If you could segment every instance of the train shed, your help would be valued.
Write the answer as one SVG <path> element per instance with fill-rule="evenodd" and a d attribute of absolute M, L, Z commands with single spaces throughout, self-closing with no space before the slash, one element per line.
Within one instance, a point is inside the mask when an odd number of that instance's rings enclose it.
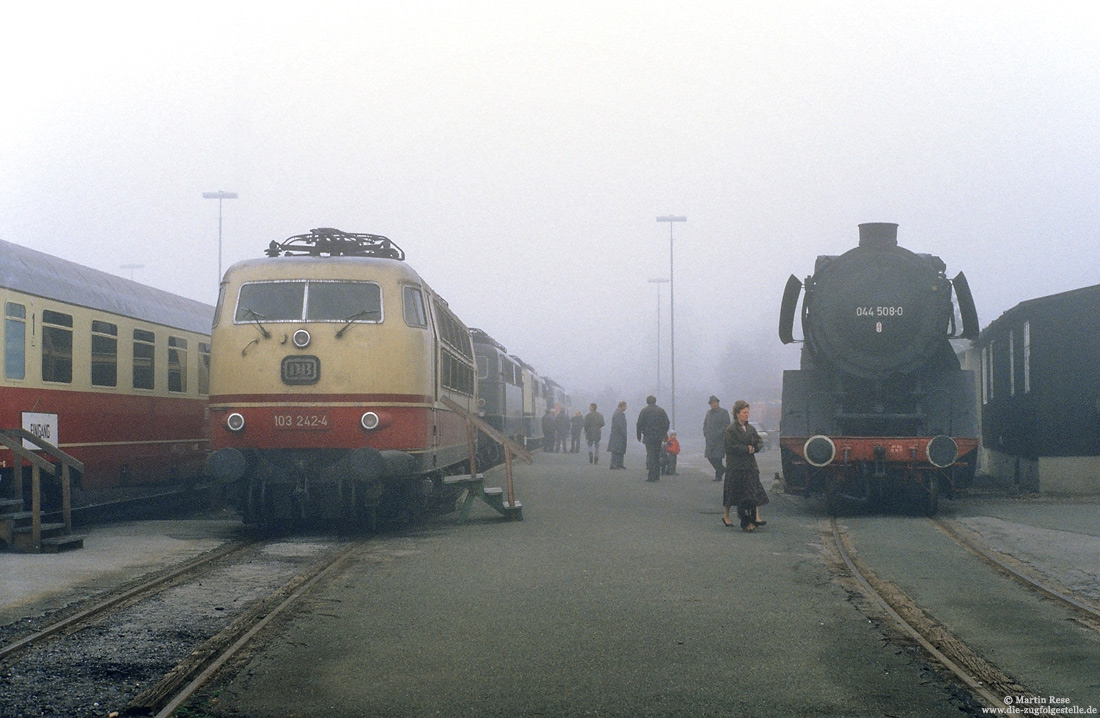
<path fill-rule="evenodd" d="M 977 342 L 981 363 L 982 467 L 991 478 L 1022 490 L 1053 494 L 1076 495 L 1100 493 L 1100 310 L 1100 284 L 1025 301 L 1010 309 L 983 330 Z"/>

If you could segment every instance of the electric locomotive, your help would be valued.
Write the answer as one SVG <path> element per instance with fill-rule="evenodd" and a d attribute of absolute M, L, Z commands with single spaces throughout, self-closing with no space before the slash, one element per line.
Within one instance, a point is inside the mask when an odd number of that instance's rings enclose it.
<path fill-rule="evenodd" d="M 401 516 L 453 508 L 459 489 L 444 484 L 443 476 L 468 470 L 470 453 L 465 419 L 440 402 L 445 397 L 472 414 L 477 408 L 474 356 L 469 330 L 406 262 L 403 251 L 386 237 L 322 228 L 269 245 L 265 258 L 246 260 L 230 267 L 223 278 L 212 331 L 210 408 L 212 453 L 206 464 L 212 476 L 236 485 L 244 521 L 278 529 L 298 520 L 373 522 L 380 516 Z"/>
<path fill-rule="evenodd" d="M 884 500 L 919 504 L 928 515 L 936 511 L 940 494 L 951 495 L 958 480 L 972 472 L 979 437 L 974 372 L 962 370 L 950 339 L 976 339 L 979 331 L 972 295 L 962 272 L 949 280 L 941 258 L 898 247 L 896 223 L 859 224 L 859 246 L 839 256 L 818 256 L 813 275 L 802 284 L 793 274 L 785 285 L 778 332 L 783 343 L 791 343 L 799 294 L 805 288 L 801 315 L 803 338 L 800 369 L 784 371 L 780 439 L 784 475 L 788 492 L 825 492 L 831 513 L 846 504 L 867 504 Z M 952 296 L 958 301 L 958 320 Z"/>
<path fill-rule="evenodd" d="M 523 385 L 520 365 L 507 354 L 507 349 L 481 329 L 474 328 L 470 330 L 473 342 L 478 372 L 478 415 L 502 434 L 522 446 L 526 440 L 523 410 Z M 503 449 L 496 441 L 484 440 L 478 443 L 477 467 L 484 468 L 493 466 L 504 460 Z"/>

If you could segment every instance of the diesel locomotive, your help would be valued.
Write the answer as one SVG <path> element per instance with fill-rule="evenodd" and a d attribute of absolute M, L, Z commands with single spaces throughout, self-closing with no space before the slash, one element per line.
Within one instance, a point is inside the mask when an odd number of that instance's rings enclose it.
<path fill-rule="evenodd" d="M 404 252 L 387 237 L 324 228 L 270 244 L 265 256 L 230 266 L 223 278 L 212 330 L 210 391 L 211 449 L 206 468 L 213 476 L 237 486 L 243 520 L 275 529 L 300 520 L 372 522 L 381 517 L 452 509 L 459 490 L 442 482 L 446 475 L 468 470 L 470 454 L 465 419 L 440 401 L 445 397 L 470 413 L 476 413 L 476 369 L 470 332 L 447 305 L 404 260 Z"/>
<path fill-rule="evenodd" d="M 793 275 L 787 281 L 780 314 L 779 335 L 784 344 L 792 343 L 799 296 L 803 293 L 801 319 L 803 333 L 800 369 L 784 371 L 780 433 L 782 463 L 787 492 L 806 494 L 824 492 L 831 513 L 844 506 L 904 502 L 935 514 L 940 495 L 949 496 L 957 484 L 973 473 L 978 437 L 977 401 L 974 372 L 963 370 L 950 340 L 975 340 L 979 331 L 976 309 L 964 274 L 948 279 L 945 264 L 939 257 L 916 253 L 898 246 L 896 223 L 859 224 L 859 245 L 839 256 L 818 256 L 813 273 L 803 282 Z"/>

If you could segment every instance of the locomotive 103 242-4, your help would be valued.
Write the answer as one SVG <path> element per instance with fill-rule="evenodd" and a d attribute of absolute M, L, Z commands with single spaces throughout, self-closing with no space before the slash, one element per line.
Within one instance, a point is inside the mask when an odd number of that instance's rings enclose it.
<path fill-rule="evenodd" d="M 212 329 L 209 409 L 211 454 L 207 461 L 208 474 L 236 487 L 244 522 L 279 529 L 300 521 L 373 523 L 376 519 L 450 510 L 462 489 L 444 478 L 470 470 L 470 442 L 464 412 L 498 423 L 478 400 L 478 365 L 470 330 L 404 260 L 404 252 L 387 237 L 322 228 L 269 245 L 267 256 L 234 264 L 223 277 Z M 526 441 L 522 424 L 497 426 L 510 437 Z M 510 404 L 521 421 L 527 414 L 518 395 Z M 493 371 L 483 366 L 484 379 L 501 377 L 500 361 Z M 509 380 L 521 386 L 529 378 L 516 369 Z"/>
<path fill-rule="evenodd" d="M 804 291 L 801 315 L 803 338 L 800 369 L 784 371 L 780 439 L 784 477 L 789 493 L 824 492 L 832 513 L 847 504 L 865 505 L 884 501 L 914 503 L 930 514 L 936 512 L 939 496 L 951 494 L 957 482 L 972 474 L 979 436 L 974 372 L 963 370 L 950 340 L 977 338 L 979 329 L 973 298 L 963 273 L 949 279 L 942 259 L 898 247 L 896 223 L 859 224 L 859 246 L 837 256 L 818 256 L 813 274 L 803 282 L 791 275 L 784 291 L 779 330 L 781 342 L 792 343 L 799 296 Z"/>

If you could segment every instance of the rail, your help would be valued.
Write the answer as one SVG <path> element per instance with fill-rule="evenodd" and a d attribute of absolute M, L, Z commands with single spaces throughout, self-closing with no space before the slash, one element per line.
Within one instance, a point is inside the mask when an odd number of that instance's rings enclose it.
<path fill-rule="evenodd" d="M 521 518 L 520 507 L 515 498 L 512 468 L 512 457 L 516 456 L 529 464 L 533 464 L 533 459 L 529 451 L 504 435 L 499 431 L 445 395 L 439 399 L 443 404 L 466 420 L 468 445 L 470 460 L 470 482 L 475 483 L 479 482 L 476 461 L 475 441 L 477 429 L 503 447 L 505 460 L 507 504 L 499 506 L 482 493 L 482 497 L 490 504 L 508 518 Z M 467 514 L 470 501 L 468 500 L 462 516 Z"/>
<path fill-rule="evenodd" d="M 55 465 L 34 452 L 41 451 L 57 459 L 61 463 L 62 511 L 66 535 L 70 535 L 72 531 L 71 498 L 71 468 L 84 472 L 84 464 L 66 452 L 26 430 L 22 428 L 0 429 L 0 443 L 14 454 L 17 459 L 13 473 L 13 484 L 15 497 L 22 499 L 23 489 L 22 462 L 27 461 L 32 467 L 31 506 L 32 520 L 31 538 L 32 550 L 41 551 L 42 541 L 41 470 L 53 476 L 57 476 Z M 37 449 L 28 449 L 24 447 L 23 442 L 31 443 Z"/>

